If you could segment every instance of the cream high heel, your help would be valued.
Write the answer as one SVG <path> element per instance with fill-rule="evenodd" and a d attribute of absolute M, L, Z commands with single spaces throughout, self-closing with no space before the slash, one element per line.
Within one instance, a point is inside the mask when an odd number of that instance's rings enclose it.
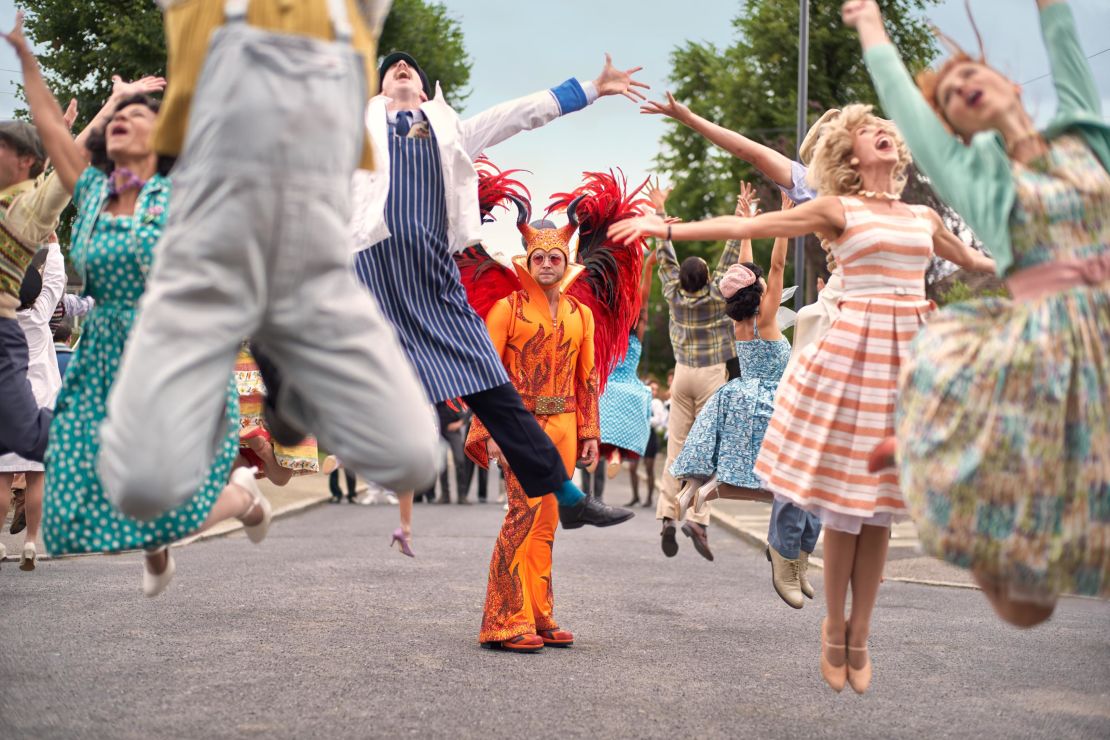
<path fill-rule="evenodd" d="M 23 571 L 28 572 L 35 570 L 37 557 L 36 546 L 33 540 L 24 543 L 21 555 L 19 568 Z"/>
<path fill-rule="evenodd" d="M 232 474 L 229 482 L 246 490 L 253 499 L 252 503 L 239 519 L 243 521 L 257 506 L 261 508 L 263 516 L 259 523 L 251 525 L 244 524 L 244 531 L 252 543 L 259 544 L 265 539 L 272 520 L 272 506 L 259 489 L 255 477 L 258 468 L 252 467 L 248 468 L 244 467 L 236 469 Z"/>
<path fill-rule="evenodd" d="M 693 479 L 686 479 L 676 501 L 677 510 L 676 521 L 683 521 L 687 511 L 694 505 L 699 483 Z"/>
<path fill-rule="evenodd" d="M 867 654 L 867 661 L 862 668 L 856 669 L 851 666 L 850 662 L 846 662 L 847 669 L 847 680 L 852 689 L 858 694 L 864 694 L 869 687 L 872 677 L 872 667 L 867 646 L 857 647 L 848 646 L 849 653 L 856 652 L 862 652 Z"/>
<path fill-rule="evenodd" d="M 142 589 L 145 596 L 153 598 L 162 593 L 173 579 L 176 570 L 175 562 L 169 547 L 164 545 L 156 549 L 153 553 L 166 552 L 166 564 L 164 570 L 159 574 L 152 573 L 148 567 L 146 556 L 144 554 L 142 585 Z"/>
<path fill-rule="evenodd" d="M 695 513 L 700 514 L 704 513 L 708 502 L 719 497 L 717 489 L 718 483 L 717 477 L 715 475 L 698 488 L 694 504 L 694 509 Z"/>

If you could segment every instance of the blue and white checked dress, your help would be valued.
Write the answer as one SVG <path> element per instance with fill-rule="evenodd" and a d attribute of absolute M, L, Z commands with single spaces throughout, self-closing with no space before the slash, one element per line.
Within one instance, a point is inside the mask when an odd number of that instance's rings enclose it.
<path fill-rule="evenodd" d="M 420 138 L 398 136 L 390 125 L 390 188 L 384 212 L 391 237 L 357 253 L 355 263 L 356 274 L 377 300 L 381 308 L 396 329 L 404 349 L 431 401 L 437 402 L 482 391 L 510 382 L 492 344 L 483 321 L 470 306 L 447 240 L 448 224 L 440 153 L 434 137 Z"/>
<path fill-rule="evenodd" d="M 599 412 L 601 428 L 601 442 L 642 456 L 646 448 L 650 432 L 651 407 L 652 395 L 650 388 L 640 381 L 637 371 L 643 347 L 635 334 L 629 336 L 628 350 L 624 359 L 610 374 L 603 394 L 599 400 Z"/>

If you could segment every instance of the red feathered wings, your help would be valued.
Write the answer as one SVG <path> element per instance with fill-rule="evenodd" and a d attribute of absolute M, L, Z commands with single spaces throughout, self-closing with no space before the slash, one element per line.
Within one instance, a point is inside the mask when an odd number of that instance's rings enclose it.
<path fill-rule="evenodd" d="M 595 317 L 595 363 L 603 387 L 611 371 L 624 359 L 627 350 L 629 333 L 640 316 L 640 291 L 644 246 L 643 239 L 630 247 L 608 240 L 606 233 L 612 224 L 624 219 L 641 215 L 651 202 L 638 196 L 647 180 L 629 193 L 625 175 L 619 170 L 615 173 L 587 172 L 584 184 L 573 192 L 555 194 L 547 212 L 566 210 L 575 199 L 584 196 L 576 206 L 574 215 L 580 226 L 577 261 L 586 267 L 586 273 L 571 286 L 568 293 L 589 307 Z"/>
<path fill-rule="evenodd" d="M 491 257 L 482 245 L 469 247 L 454 257 L 460 271 L 461 281 L 466 289 L 468 301 L 474 310 L 484 319 L 494 304 L 522 287 L 514 270 L 502 265 Z M 509 177 L 522 170 L 502 171 L 483 156 L 475 162 L 479 177 L 478 191 L 480 212 L 483 223 L 491 221 L 493 208 L 498 207 L 507 208 L 506 203 L 510 196 L 526 201 L 530 200 L 530 193 L 522 183 Z"/>

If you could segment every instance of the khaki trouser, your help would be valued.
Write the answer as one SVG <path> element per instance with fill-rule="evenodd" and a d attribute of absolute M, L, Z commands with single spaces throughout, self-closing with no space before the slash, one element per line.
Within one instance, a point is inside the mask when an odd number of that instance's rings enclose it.
<path fill-rule="evenodd" d="M 681 452 L 688 434 L 697 415 L 709 399 L 727 380 L 726 364 L 722 363 L 713 366 L 694 368 L 681 364 L 676 364 L 674 377 L 671 389 L 671 402 L 668 426 L 667 457 L 662 479 L 657 507 L 657 519 L 669 518 L 675 520 L 677 513 L 676 499 L 681 485 L 670 473 L 671 466 Z M 700 515 L 689 509 L 685 519 L 705 525 L 709 523 L 709 507 Z"/>

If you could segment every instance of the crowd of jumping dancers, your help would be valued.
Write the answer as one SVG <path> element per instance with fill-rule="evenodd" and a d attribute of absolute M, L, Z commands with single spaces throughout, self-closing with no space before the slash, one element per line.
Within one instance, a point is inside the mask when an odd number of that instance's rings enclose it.
<path fill-rule="evenodd" d="M 166 0 L 167 76 L 115 82 L 111 98 L 75 138 L 76 102 L 63 111 L 49 91 L 19 18 L 5 38 L 18 55 L 32 121 L 0 123 L 0 518 L 5 520 L 15 475 L 23 474 L 26 533 L 19 567 L 34 570 L 39 531 L 50 555 L 143 550 L 142 592 L 156 597 L 176 574 L 171 545 L 227 519 L 238 518 L 254 544 L 266 538 L 272 511 L 256 482 L 318 471 L 317 445 L 336 455 L 345 469 L 399 494 L 401 524 L 393 539 L 412 556 L 412 496 L 432 484 L 441 467 L 436 408 L 445 428 L 473 416 L 461 450 L 482 469 L 497 461 L 504 473 L 508 510 L 492 556 L 479 642 L 518 653 L 572 645 L 575 638 L 553 616 L 552 549 L 556 528 L 617 525 L 633 516 L 572 483 L 575 467 L 595 469 L 592 490 L 607 464 L 653 457 L 661 409 L 637 371 L 653 275 L 662 282 L 675 358 L 657 515 L 664 555 L 678 553 L 678 530 L 710 561 L 709 510 L 716 497 L 763 501 L 772 507 L 766 554 L 778 596 L 797 609 L 816 594 L 807 568 L 822 529 L 826 615 L 821 625 L 820 673 L 831 688 L 865 692 L 872 678 L 867 643 L 893 523 L 912 517 L 926 552 L 969 570 L 1002 620 L 1029 627 L 1049 618 L 1061 593 L 1110 598 L 1110 131 L 1066 1 L 1036 0 L 1060 106 L 1048 128 L 1037 131 L 1015 85 L 978 56 L 959 51 L 913 80 L 897 54 L 874 0 L 844 2 L 843 22 L 856 33 L 886 119 L 850 101 L 820 117 L 799 147 L 798 161 L 706 120 L 672 97 L 647 102 L 637 68 L 604 67 L 593 81 L 574 79 L 462 119 L 409 53 L 376 49 L 389 1 Z M 782 208 L 762 214 L 751 186 L 741 187 L 734 214 L 686 224 L 666 213 L 668 189 L 600 171 L 552 198 L 540 220 L 516 170 L 500 170 L 482 155 L 495 144 L 612 96 L 625 96 L 647 113 L 667 116 L 749 163 L 782 191 Z M 819 236 L 832 270 L 816 301 L 794 316 L 781 310 L 789 237 Z M 925 296 L 925 273 L 933 256 L 1004 279 L 1010 295 L 937 308 Z M 935 210 L 901 201 L 911 161 L 985 245 L 989 258 L 954 235 Z M 500 208 L 515 214 L 524 253 L 500 262 L 513 245 L 481 245 L 481 227 Z M 84 298 L 65 296 L 65 259 L 54 232 L 68 203 L 76 207 L 67 259 L 82 279 Z M 63 378 L 54 344 L 59 319 L 88 313 Z M 679 261 L 674 243 L 726 241 L 715 270 L 695 256 Z M 774 238 L 769 265 L 754 262 L 752 239 Z"/>

